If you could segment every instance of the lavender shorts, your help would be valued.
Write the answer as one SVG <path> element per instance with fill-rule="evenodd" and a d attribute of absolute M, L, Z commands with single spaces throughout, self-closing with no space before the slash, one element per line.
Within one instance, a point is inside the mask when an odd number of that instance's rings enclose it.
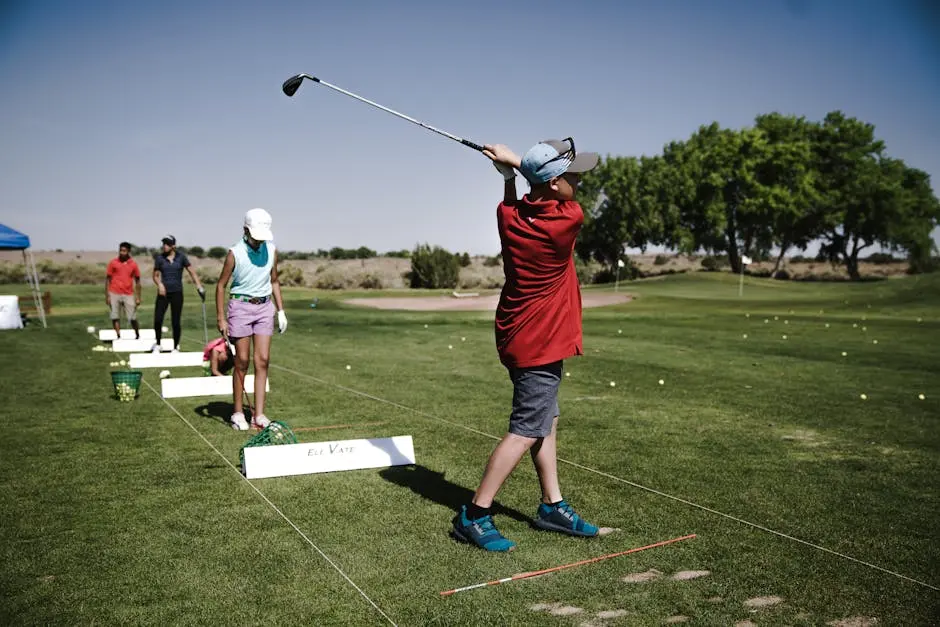
<path fill-rule="evenodd" d="M 229 301 L 227 323 L 228 321 L 228 333 L 231 338 L 241 338 L 256 335 L 273 336 L 275 309 L 271 299 L 261 304 L 253 304 L 239 300 L 233 299 Z"/>

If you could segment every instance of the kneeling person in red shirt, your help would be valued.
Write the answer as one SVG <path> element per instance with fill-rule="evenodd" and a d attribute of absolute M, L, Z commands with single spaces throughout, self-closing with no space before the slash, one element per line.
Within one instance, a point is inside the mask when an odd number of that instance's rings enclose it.
<path fill-rule="evenodd" d="M 557 394 L 563 371 L 563 359 L 583 354 L 580 292 L 573 256 L 576 238 L 583 223 L 583 211 L 575 199 L 581 173 L 594 169 L 598 162 L 597 153 L 576 153 L 573 139 L 547 140 L 531 148 L 521 159 L 504 145 L 486 145 L 484 153 L 505 177 L 504 201 L 496 209 L 505 279 L 495 319 L 496 343 L 501 363 L 508 369 L 514 388 L 509 430 L 490 457 L 482 481 L 470 504 L 463 506 L 453 521 L 453 536 L 489 551 L 510 551 L 516 546 L 494 527 L 490 509 L 497 492 L 526 452 L 530 453 L 538 475 L 543 497 L 534 522 L 540 528 L 578 536 L 597 536 L 598 528 L 581 518 L 562 497 L 557 475 L 556 430 L 559 413 Z M 531 192 L 517 201 L 514 168 L 518 168 L 531 185 Z"/>

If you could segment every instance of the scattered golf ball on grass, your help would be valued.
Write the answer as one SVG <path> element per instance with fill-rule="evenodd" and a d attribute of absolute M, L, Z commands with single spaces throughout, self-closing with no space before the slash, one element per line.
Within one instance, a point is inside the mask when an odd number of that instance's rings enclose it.
<path fill-rule="evenodd" d="M 622 329 L 618 329 L 618 335 L 621 334 L 622 334 Z"/>
<path fill-rule="evenodd" d="M 345 368 L 347 370 L 351 370 L 351 365 L 346 365 Z"/>
<path fill-rule="evenodd" d="M 878 340 L 876 339 L 871 342 L 876 345 L 878 344 Z"/>
<path fill-rule="evenodd" d="M 572 376 L 571 375 L 571 373 L 569 372 L 565 372 L 565 376 L 568 377 Z"/>
<path fill-rule="evenodd" d="M 87 328 L 87 332 L 90 334 L 94 334 L 96 330 L 94 326 L 88 326 Z"/>
<path fill-rule="evenodd" d="M 782 334 L 782 339 L 785 340 L 787 339 L 787 335 L 785 333 L 783 336 Z"/>
<path fill-rule="evenodd" d="M 844 350 L 841 354 L 841 356 L 845 357 L 847 356 L 847 352 L 845 351 Z"/>
<path fill-rule="evenodd" d="M 615 387 L 616 385 L 617 384 L 613 381 L 611 381 L 609 385 L 611 386 L 609 387 Z"/>
<path fill-rule="evenodd" d="M 861 395 L 860 393 L 860 399 L 863 400 L 867 400 L 867 398 L 868 398 L 866 394 L 862 393 Z"/>
<path fill-rule="evenodd" d="M 659 379 L 658 382 L 658 384 L 662 386 L 665 383 L 663 379 Z"/>
<path fill-rule="evenodd" d="M 453 349 L 453 345 L 448 345 L 448 349 L 451 350 Z"/>
<path fill-rule="evenodd" d="M 742 335 L 743 339 L 747 339 L 748 337 L 748 336 L 746 333 Z"/>
<path fill-rule="evenodd" d="M 119 363 L 120 366 L 124 366 L 126 365 L 126 361 L 124 360 L 120 360 Z"/>
<path fill-rule="evenodd" d="M 171 372 L 168 370 L 161 370 L 159 374 L 159 378 L 162 379 L 168 378 L 171 376 Z"/>
<path fill-rule="evenodd" d="M 925 400 L 925 395 L 922 393 L 918 395 L 918 399 L 921 400 Z"/>
<path fill-rule="evenodd" d="M 466 337 L 461 337 L 461 341 L 464 342 L 466 341 Z"/>

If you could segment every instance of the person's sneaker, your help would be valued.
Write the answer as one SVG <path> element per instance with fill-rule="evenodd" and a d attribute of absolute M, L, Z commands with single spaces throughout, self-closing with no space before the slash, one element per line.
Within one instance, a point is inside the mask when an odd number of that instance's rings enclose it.
<path fill-rule="evenodd" d="M 487 551 L 504 552 L 513 550 L 516 544 L 502 535 L 496 528 L 490 515 L 474 520 L 468 519 L 466 515 L 467 509 L 464 505 L 453 520 L 453 527 L 452 534 L 457 540 L 475 545 Z"/>
<path fill-rule="evenodd" d="M 152 347 L 151 351 L 152 353 L 157 354 L 161 352 L 161 348 L 159 343 L 155 343 Z"/>
<path fill-rule="evenodd" d="M 180 350 L 179 346 L 174 346 L 172 350 L 169 352 L 174 353 L 179 353 L 180 351 Z"/>
<path fill-rule="evenodd" d="M 567 502 L 563 500 L 556 505 L 540 504 L 534 523 L 540 529 L 559 532 L 575 536 L 589 537 L 598 536 L 598 528 L 581 518 Z"/>
<path fill-rule="evenodd" d="M 243 431 L 249 430 L 249 426 L 245 418 L 244 413 L 240 412 L 235 412 L 231 417 L 231 422 L 232 428 L 236 430 Z"/>
<path fill-rule="evenodd" d="M 271 422 L 265 415 L 260 415 L 253 418 L 251 422 L 252 426 L 258 429 L 263 429 L 267 427 Z"/>

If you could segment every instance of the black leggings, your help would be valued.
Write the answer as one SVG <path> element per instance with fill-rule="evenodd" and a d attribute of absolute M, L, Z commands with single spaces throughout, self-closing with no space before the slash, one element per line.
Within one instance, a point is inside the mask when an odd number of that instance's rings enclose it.
<path fill-rule="evenodd" d="M 183 292 L 168 292 L 165 297 L 158 295 L 155 303 L 154 320 L 154 328 L 157 344 L 161 343 L 162 335 L 162 327 L 165 314 L 168 306 L 171 310 L 172 329 L 173 335 L 174 347 L 179 347 L 181 338 L 181 316 L 183 301 Z"/>

